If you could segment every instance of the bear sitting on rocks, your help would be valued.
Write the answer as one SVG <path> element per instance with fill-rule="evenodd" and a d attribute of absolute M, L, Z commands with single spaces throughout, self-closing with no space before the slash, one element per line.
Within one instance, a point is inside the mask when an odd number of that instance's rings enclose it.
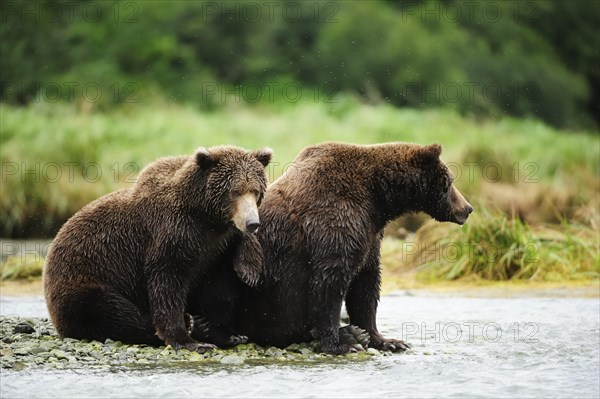
<path fill-rule="evenodd" d="M 142 172 L 133 187 L 108 194 L 84 207 L 65 223 L 54 240 L 49 253 L 44 273 L 45 296 L 52 321 L 60 336 L 103 341 L 108 338 L 134 344 L 171 345 L 175 348 L 183 347 L 201 352 L 215 345 L 199 342 L 190 336 L 191 320 L 186 314 L 189 294 L 205 276 L 234 273 L 233 270 L 221 270 L 223 256 L 234 259 L 237 245 L 245 240 L 253 241 L 254 257 L 260 259 L 260 248 L 251 234 L 259 227 L 258 207 L 268 184 L 264 169 L 271 160 L 271 149 L 264 149 L 252 152 L 232 146 L 221 146 L 208 149 L 199 148 L 194 155 L 162 158 L 148 165 Z M 244 262 L 243 267 L 237 264 L 235 272 L 246 283 L 255 284 L 259 276 L 261 263 Z M 241 340 L 234 337 L 221 337 L 219 342 L 234 344 Z"/>
<path fill-rule="evenodd" d="M 339 339 L 340 311 L 344 300 L 351 324 L 370 333 L 370 346 L 382 350 L 402 351 L 408 348 L 404 341 L 384 338 L 377 329 L 376 314 L 380 291 L 380 247 L 385 224 L 405 213 L 423 211 L 437 220 L 463 224 L 473 209 L 453 184 L 453 175 L 440 159 L 442 148 L 436 144 L 427 146 L 405 143 L 390 143 L 375 145 L 357 145 L 337 143 L 326 143 L 305 148 L 283 176 L 270 185 L 260 208 L 261 228 L 257 233 L 264 261 L 260 286 L 245 289 L 241 299 L 237 330 L 258 344 L 284 347 L 292 343 L 318 339 L 324 352 L 340 355 L 351 348 Z M 254 250 L 243 243 L 238 261 L 252 263 Z"/>

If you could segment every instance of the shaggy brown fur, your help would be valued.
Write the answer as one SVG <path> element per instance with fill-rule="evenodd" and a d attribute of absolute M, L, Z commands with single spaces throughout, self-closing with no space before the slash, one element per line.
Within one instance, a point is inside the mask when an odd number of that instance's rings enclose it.
<path fill-rule="evenodd" d="M 202 351 L 213 345 L 198 342 L 190 337 L 184 316 L 189 293 L 208 273 L 212 276 L 233 271 L 219 269 L 218 258 L 236 250 L 227 247 L 236 244 L 259 226 L 257 205 L 262 199 L 267 183 L 264 168 L 270 161 L 271 153 L 269 149 L 251 152 L 235 147 L 223 146 L 208 149 L 200 148 L 194 155 L 159 159 L 145 168 L 132 188 L 113 192 L 87 205 L 66 222 L 54 240 L 45 267 L 44 282 L 46 301 L 53 322 L 60 336 L 103 341 L 108 338 L 129 343 L 164 344 Z M 249 261 L 244 267 L 237 267 L 238 275 L 249 284 L 256 283 L 260 270 Z"/>
<path fill-rule="evenodd" d="M 352 324 L 368 331 L 371 337 L 371 347 L 388 350 L 404 350 L 407 346 L 403 341 L 383 338 L 376 327 L 376 314 L 380 291 L 380 245 L 384 228 L 388 222 L 407 212 L 423 211 L 440 221 L 463 224 L 473 209 L 453 185 L 451 173 L 440 159 L 441 149 L 439 145 L 422 146 L 414 144 L 396 143 L 364 146 L 338 143 L 326 143 L 306 148 L 301 152 L 288 172 L 269 187 L 260 211 L 262 226 L 257 234 L 264 257 L 263 274 L 259 289 L 245 289 L 238 328 L 241 332 L 259 344 L 282 346 L 315 338 L 320 340 L 323 351 L 336 354 L 348 352 L 349 346 L 339 342 L 340 309 L 344 300 Z M 252 249 L 241 249 L 241 263 L 253 253 Z"/>

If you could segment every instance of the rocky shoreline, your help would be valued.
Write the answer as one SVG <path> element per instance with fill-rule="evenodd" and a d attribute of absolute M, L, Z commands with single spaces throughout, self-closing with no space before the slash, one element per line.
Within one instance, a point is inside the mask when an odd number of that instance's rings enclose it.
<path fill-rule="evenodd" d="M 0 316 L 0 368 L 19 371 L 29 369 L 77 369 L 81 368 L 107 370 L 119 367 L 135 368 L 144 367 L 187 367 L 197 364 L 215 364 L 228 365 L 259 364 L 279 362 L 284 363 L 310 363 L 321 362 L 366 360 L 376 356 L 392 355 L 372 348 L 341 356 L 333 356 L 317 352 L 317 342 L 290 345 L 284 349 L 272 347 L 266 348 L 251 344 L 243 344 L 227 350 L 218 349 L 202 354 L 184 349 L 176 350 L 171 347 L 152 347 L 144 345 L 127 345 L 117 341 L 108 340 L 104 342 L 80 340 L 58 337 L 50 321 L 45 318 L 28 318 Z"/>

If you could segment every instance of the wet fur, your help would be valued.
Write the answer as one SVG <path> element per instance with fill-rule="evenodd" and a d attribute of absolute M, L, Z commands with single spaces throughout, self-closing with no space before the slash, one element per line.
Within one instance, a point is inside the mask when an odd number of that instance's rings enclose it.
<path fill-rule="evenodd" d="M 319 339 L 325 353 L 344 353 L 350 349 L 339 341 L 340 310 L 344 300 L 352 324 L 364 329 L 371 335 L 371 346 L 380 349 L 403 350 L 407 347 L 402 341 L 384 338 L 376 327 L 376 314 L 381 282 L 380 267 L 380 246 L 385 225 L 390 221 L 407 212 L 423 211 L 440 220 L 455 221 L 456 215 L 468 215 L 472 209 L 463 197 L 459 204 L 452 194 L 452 177 L 448 169 L 439 158 L 442 148 L 438 145 L 427 146 L 399 143 L 364 146 L 336 143 L 328 143 L 310 147 L 301 152 L 286 174 L 271 185 L 259 210 L 262 223 L 257 235 L 264 258 L 261 283 L 257 289 L 244 289 L 237 329 L 258 344 L 284 347 L 292 343 Z M 247 256 L 253 256 L 252 247 L 240 251 Z"/>
<path fill-rule="evenodd" d="M 261 200 L 266 187 L 264 168 L 270 159 L 270 150 L 251 152 L 236 147 L 225 146 L 198 150 L 194 155 L 159 159 L 145 168 L 132 188 L 111 193 L 89 204 L 76 214 L 61 228 L 52 245 L 44 272 L 45 299 L 53 322 L 60 336 L 103 341 L 108 338 L 129 343 L 157 345 L 168 344 L 200 350 L 204 347 L 189 336 L 184 318 L 188 305 L 188 295 L 207 277 L 218 279 L 222 273 L 233 279 L 234 270 L 222 270 L 221 257 L 245 238 L 231 222 L 235 199 L 243 193 L 252 192 Z M 238 274 L 250 283 L 256 283 L 260 269 L 245 269 L 237 267 Z M 194 310 L 200 312 L 203 305 L 196 301 Z M 235 292 L 230 289 L 231 300 L 235 299 Z"/>

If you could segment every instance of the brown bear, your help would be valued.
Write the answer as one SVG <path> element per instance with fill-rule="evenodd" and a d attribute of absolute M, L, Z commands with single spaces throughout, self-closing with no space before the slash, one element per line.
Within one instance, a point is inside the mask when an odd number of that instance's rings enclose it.
<path fill-rule="evenodd" d="M 236 244 L 250 236 L 259 226 L 258 205 L 262 200 L 267 184 L 265 169 L 271 158 L 271 150 L 267 148 L 252 152 L 234 146 L 221 146 L 208 149 L 199 148 L 194 155 L 162 158 L 147 166 L 132 187 L 108 194 L 84 207 L 66 222 L 52 243 L 44 272 L 44 289 L 49 312 L 59 336 L 103 341 L 108 338 L 125 342 L 182 347 L 201 352 L 215 345 L 196 341 L 190 336 L 191 320 L 185 318 L 189 292 L 207 275 L 230 274 L 230 270 L 221 270 L 220 258 L 227 256 L 232 260 Z M 247 283 L 254 284 L 259 275 L 256 265 L 246 262 L 243 269 L 237 267 L 236 272 Z M 223 342 L 237 343 L 235 336 Z"/>
<path fill-rule="evenodd" d="M 382 350 L 403 351 L 408 347 L 403 341 L 384 338 L 377 329 L 376 314 L 380 291 L 380 246 L 386 224 L 404 213 L 422 211 L 438 220 L 464 224 L 473 208 L 454 186 L 452 173 L 440 159 L 442 147 L 436 144 L 427 146 L 405 143 L 390 143 L 374 145 L 357 145 L 337 143 L 326 143 L 305 148 L 284 175 L 270 185 L 260 208 L 261 228 L 257 235 L 264 259 L 260 286 L 245 289 L 241 300 L 237 329 L 255 343 L 284 347 L 295 342 L 318 339 L 324 352 L 338 354 L 346 352 L 351 348 L 339 340 L 340 312 L 344 299 L 351 324 L 367 331 L 370 335 L 370 346 Z M 242 244 L 240 262 L 255 252 Z"/>

